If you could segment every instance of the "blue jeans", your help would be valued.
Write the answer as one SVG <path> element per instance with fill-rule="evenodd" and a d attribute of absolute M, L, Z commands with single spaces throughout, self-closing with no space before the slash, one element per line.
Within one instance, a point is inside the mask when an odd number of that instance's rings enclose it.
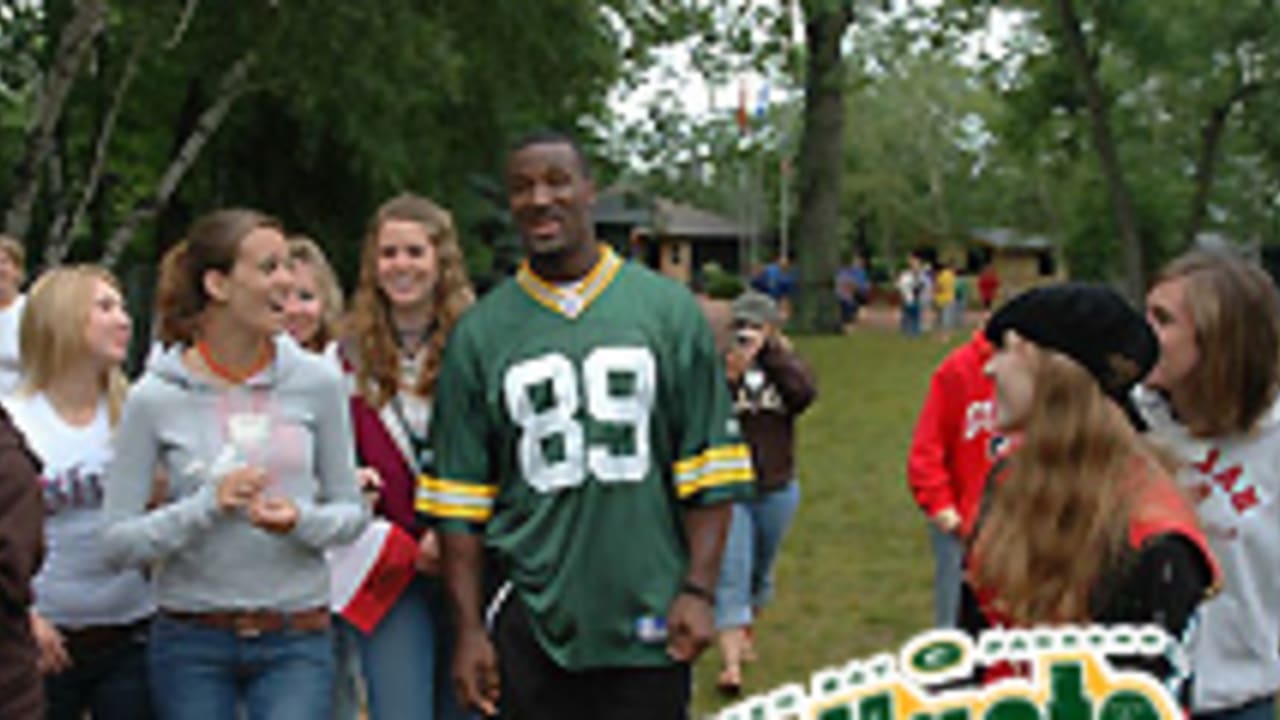
<path fill-rule="evenodd" d="M 718 629 L 741 627 L 751 624 L 756 609 L 764 606 L 772 596 L 773 588 L 772 568 L 782 540 L 792 521 L 800 500 L 799 483 L 793 479 L 780 489 L 760 493 L 752 500 L 734 504 L 731 523 L 722 560 L 716 596 L 716 624 Z"/>
<path fill-rule="evenodd" d="M 917 336 L 921 333 L 921 324 L 922 306 L 918 303 L 902 304 L 900 321 L 901 327 L 901 331 L 905 334 L 912 337 Z"/>
<path fill-rule="evenodd" d="M 418 575 L 407 587 L 372 632 L 366 636 L 345 622 L 340 623 L 340 632 L 352 634 L 359 650 L 362 673 L 368 694 L 370 720 L 423 719 L 451 720 L 471 717 L 458 706 L 450 679 L 453 639 L 445 602 L 443 585 L 441 580 Z"/>
<path fill-rule="evenodd" d="M 57 674 L 45 676 L 46 720 L 80 720 L 87 710 L 95 720 L 148 720 L 153 717 L 146 667 L 147 647 L 145 625 L 140 627 L 135 636 L 125 638 L 119 643 L 96 648 L 79 648 L 69 639 L 69 650 L 72 655 L 73 666 Z"/>
<path fill-rule="evenodd" d="M 1192 720 L 1276 720 L 1276 698 L 1273 694 L 1249 702 L 1237 707 L 1202 713 L 1193 713 Z"/>
<path fill-rule="evenodd" d="M 241 637 L 233 632 L 159 615 L 153 623 L 148 658 L 153 701 L 159 720 L 234 720 L 242 716 L 250 720 L 314 720 L 330 716 L 333 666 L 332 642 L 328 631 L 316 632 L 281 631 L 264 633 L 255 637 Z M 237 711 L 243 705 L 243 716 Z"/>
<path fill-rule="evenodd" d="M 957 626 L 962 582 L 963 545 L 960 539 L 954 535 L 944 532 L 931 521 L 928 525 L 935 566 L 934 573 L 934 626 L 941 628 L 952 628 Z"/>

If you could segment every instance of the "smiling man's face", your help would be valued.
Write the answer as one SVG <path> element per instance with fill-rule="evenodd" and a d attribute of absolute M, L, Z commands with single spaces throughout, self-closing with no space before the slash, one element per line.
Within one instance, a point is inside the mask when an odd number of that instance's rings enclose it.
<path fill-rule="evenodd" d="M 584 165 L 573 146 L 565 141 L 529 144 L 513 153 L 507 166 L 507 186 L 512 217 L 524 243 L 526 251 L 531 257 L 553 255 L 572 255 L 595 241 L 591 226 L 591 209 L 595 196 L 594 184 L 584 171 Z"/>

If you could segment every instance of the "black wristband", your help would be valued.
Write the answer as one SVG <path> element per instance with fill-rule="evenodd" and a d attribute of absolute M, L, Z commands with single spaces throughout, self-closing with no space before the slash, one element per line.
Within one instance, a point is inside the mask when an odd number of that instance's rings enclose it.
<path fill-rule="evenodd" d="M 692 581 L 685 580 L 682 584 L 679 590 L 680 594 L 685 594 L 697 597 L 713 605 L 715 604 L 715 596 L 714 592 Z"/>

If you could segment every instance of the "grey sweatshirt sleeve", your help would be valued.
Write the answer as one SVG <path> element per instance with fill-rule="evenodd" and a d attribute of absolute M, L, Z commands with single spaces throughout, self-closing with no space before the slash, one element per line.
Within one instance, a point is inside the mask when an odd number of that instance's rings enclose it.
<path fill-rule="evenodd" d="M 298 502 L 299 518 L 292 535 L 311 547 L 322 549 L 328 546 L 354 541 L 367 524 L 368 514 L 359 494 L 354 459 L 353 435 L 348 405 L 340 378 L 336 374 L 317 384 L 315 395 L 317 406 L 314 445 L 314 464 L 320 489 L 315 502 Z"/>
<path fill-rule="evenodd" d="M 147 386 L 138 386 L 128 397 L 116 432 L 115 451 L 106 473 L 104 493 L 104 513 L 106 520 L 103 541 L 108 558 L 113 562 L 124 565 L 141 565 L 160 559 L 187 545 L 196 536 L 211 527 L 220 513 L 214 484 L 206 483 L 193 493 L 174 499 L 158 508 L 147 510 L 155 468 L 159 459 L 160 441 Z"/>

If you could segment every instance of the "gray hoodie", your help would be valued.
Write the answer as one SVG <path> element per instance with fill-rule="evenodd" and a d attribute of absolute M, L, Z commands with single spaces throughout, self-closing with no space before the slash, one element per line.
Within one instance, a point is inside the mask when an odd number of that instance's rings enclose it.
<path fill-rule="evenodd" d="M 121 564 L 154 564 L 159 607 L 186 612 L 240 609 L 296 610 L 327 605 L 329 588 L 323 548 L 355 539 L 368 520 L 357 487 L 349 412 L 339 372 L 320 356 L 306 353 L 283 333 L 277 339 L 274 364 L 240 386 L 224 390 L 189 372 L 181 360 L 182 345 L 157 356 L 129 395 L 116 436 L 116 450 L 106 476 L 104 507 L 107 522 L 104 539 L 108 557 Z M 266 493 L 290 497 L 299 509 L 298 523 L 290 533 L 277 535 L 252 526 L 243 510 L 221 511 L 216 502 L 216 486 L 222 475 L 247 463 L 266 468 L 271 480 Z M 148 510 L 154 467 L 163 466 L 170 476 L 167 497 L 157 508 Z"/>

